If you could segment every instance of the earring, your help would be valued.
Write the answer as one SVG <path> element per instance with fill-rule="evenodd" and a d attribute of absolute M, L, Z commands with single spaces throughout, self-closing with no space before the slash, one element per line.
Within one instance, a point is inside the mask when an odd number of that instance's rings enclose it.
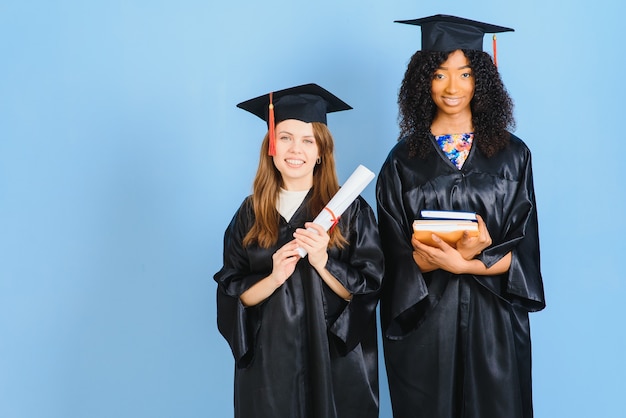
<path fill-rule="evenodd" d="M 316 161 L 317 162 L 315 163 L 319 165 L 321 162 L 321 157 L 318 157 Z"/>

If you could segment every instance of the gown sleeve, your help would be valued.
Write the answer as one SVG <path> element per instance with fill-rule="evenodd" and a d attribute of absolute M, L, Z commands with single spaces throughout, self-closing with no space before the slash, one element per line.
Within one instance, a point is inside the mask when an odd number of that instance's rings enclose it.
<path fill-rule="evenodd" d="M 537 208 L 535 198 L 532 169 L 532 160 L 530 151 L 519 141 L 522 151 L 516 154 L 522 156 L 519 169 L 520 177 L 517 190 L 512 190 L 513 198 L 510 206 L 504 216 L 503 239 L 482 252 L 477 258 L 489 267 L 503 257 L 506 253 L 511 252 L 512 256 L 511 264 L 506 279 L 505 297 L 513 303 L 521 306 L 528 311 L 537 311 L 545 308 L 545 302 L 543 284 L 540 268 L 540 253 Z"/>
<path fill-rule="evenodd" d="M 342 232 L 349 242 L 348 246 L 342 250 L 330 250 L 326 268 L 352 295 L 352 299 L 347 303 L 332 292 L 325 292 L 327 311 L 327 317 L 332 318 L 329 324 L 330 333 L 337 337 L 342 343 L 344 352 L 348 352 L 354 349 L 375 320 L 375 313 L 380 291 L 384 270 L 384 263 L 377 223 L 372 209 L 362 197 L 358 197 L 355 201 L 341 217 L 340 225 Z M 337 315 L 328 315 L 328 308 L 339 301 L 342 307 Z"/>
<path fill-rule="evenodd" d="M 251 273 L 246 251 L 242 244 L 244 238 L 253 222 L 253 213 L 250 199 L 246 199 L 232 219 L 225 232 L 224 237 L 223 268 L 213 276 L 218 285 L 217 292 L 217 321 L 219 331 L 228 342 L 238 367 L 245 367 L 251 357 L 251 350 L 254 337 L 260 325 L 256 307 L 246 308 L 240 300 L 240 295 L 254 284 L 263 278 L 264 274 Z"/>
<path fill-rule="evenodd" d="M 376 194 L 379 228 L 385 260 L 385 278 L 383 284 L 383 295 L 381 301 L 381 315 L 383 332 L 387 338 L 399 339 L 416 326 L 416 322 L 419 315 L 418 308 L 428 303 L 429 290 L 422 274 L 413 257 L 413 249 L 411 242 L 412 226 L 408 221 L 413 216 L 407 214 L 402 200 L 403 192 L 402 180 L 397 158 L 393 157 L 398 145 L 389 155 L 382 167 L 376 185 Z"/>

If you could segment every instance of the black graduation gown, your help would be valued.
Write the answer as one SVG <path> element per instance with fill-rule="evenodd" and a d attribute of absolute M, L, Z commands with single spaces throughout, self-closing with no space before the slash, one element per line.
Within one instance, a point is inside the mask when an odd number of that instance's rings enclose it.
<path fill-rule="evenodd" d="M 342 249 L 330 248 L 327 268 L 354 297 L 348 303 L 330 290 L 305 258 L 300 260 L 293 275 L 265 301 L 257 306 L 245 308 L 238 297 L 259 280 L 270 274 L 272 269 L 272 253 L 293 238 L 293 232 L 318 215 L 306 213 L 304 202 L 288 223 L 281 216 L 278 244 L 266 250 L 257 246 L 242 247 L 242 239 L 254 223 L 254 215 L 250 197 L 244 201 L 225 232 L 224 245 L 224 266 L 214 277 L 217 282 L 217 314 L 218 328 L 230 345 L 235 361 L 234 395 L 235 417 L 335 418 L 378 417 L 378 380 L 376 306 L 378 301 L 384 265 L 374 210 L 360 196 L 340 218 L 340 228 L 350 244 Z"/>
<path fill-rule="evenodd" d="M 531 373 L 531 354 L 528 312 L 540 310 L 545 307 L 543 285 L 540 269 L 538 229 L 530 151 L 520 139 L 512 135 L 510 145 L 490 159 L 474 145 L 461 170 L 457 169 L 439 148 L 432 136 L 431 141 L 436 150 L 425 159 L 419 157 L 409 158 L 407 144 L 403 139 L 392 149 L 381 169 L 376 188 L 379 227 L 385 258 L 386 270 L 381 299 L 381 317 L 384 351 L 394 417 L 426 417 L 527 418 L 532 416 Z M 495 276 L 456 275 L 442 270 L 422 274 L 412 257 L 412 224 L 422 209 L 474 211 L 483 217 L 494 243 L 477 257 L 488 267 L 512 251 L 511 267 L 506 274 Z"/>

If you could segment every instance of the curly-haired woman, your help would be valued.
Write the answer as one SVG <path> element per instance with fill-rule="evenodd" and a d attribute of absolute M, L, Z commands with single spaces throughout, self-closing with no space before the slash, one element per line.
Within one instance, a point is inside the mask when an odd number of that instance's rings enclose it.
<path fill-rule="evenodd" d="M 385 258 L 386 270 L 381 301 L 381 317 L 386 366 L 394 417 L 437 417 L 532 418 L 531 348 L 528 312 L 544 309 L 545 303 L 540 269 L 538 228 L 530 152 L 523 141 L 508 131 L 514 127 L 512 103 L 491 57 L 482 50 L 483 34 L 512 30 L 452 16 L 438 15 L 427 18 L 400 22 L 422 26 L 422 50 L 415 53 L 408 66 L 399 93 L 401 139 L 391 151 L 380 172 L 376 193 L 379 225 Z M 470 211 L 477 215 L 478 235 L 466 235 L 449 245 L 434 234 L 435 246 L 426 245 L 413 238 L 413 221 L 419 218 L 422 210 Z"/>

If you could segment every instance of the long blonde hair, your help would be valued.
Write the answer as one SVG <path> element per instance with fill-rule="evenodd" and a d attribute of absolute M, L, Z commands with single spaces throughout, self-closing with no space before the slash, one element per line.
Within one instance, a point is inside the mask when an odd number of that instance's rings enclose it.
<path fill-rule="evenodd" d="M 252 198 L 255 222 L 244 238 L 242 245 L 246 246 L 256 243 L 263 248 L 267 248 L 276 243 L 278 239 L 278 229 L 280 216 L 277 210 L 276 205 L 282 184 L 282 176 L 273 163 L 273 157 L 268 156 L 269 138 L 267 133 L 262 143 L 258 168 L 254 181 Z M 312 122 L 314 135 L 318 148 L 321 162 L 314 168 L 312 194 L 307 204 L 310 213 L 317 215 L 325 206 L 339 189 L 339 185 L 335 167 L 333 138 L 328 128 L 324 123 Z M 347 243 L 338 225 L 330 232 L 330 246 L 344 247 Z"/>

